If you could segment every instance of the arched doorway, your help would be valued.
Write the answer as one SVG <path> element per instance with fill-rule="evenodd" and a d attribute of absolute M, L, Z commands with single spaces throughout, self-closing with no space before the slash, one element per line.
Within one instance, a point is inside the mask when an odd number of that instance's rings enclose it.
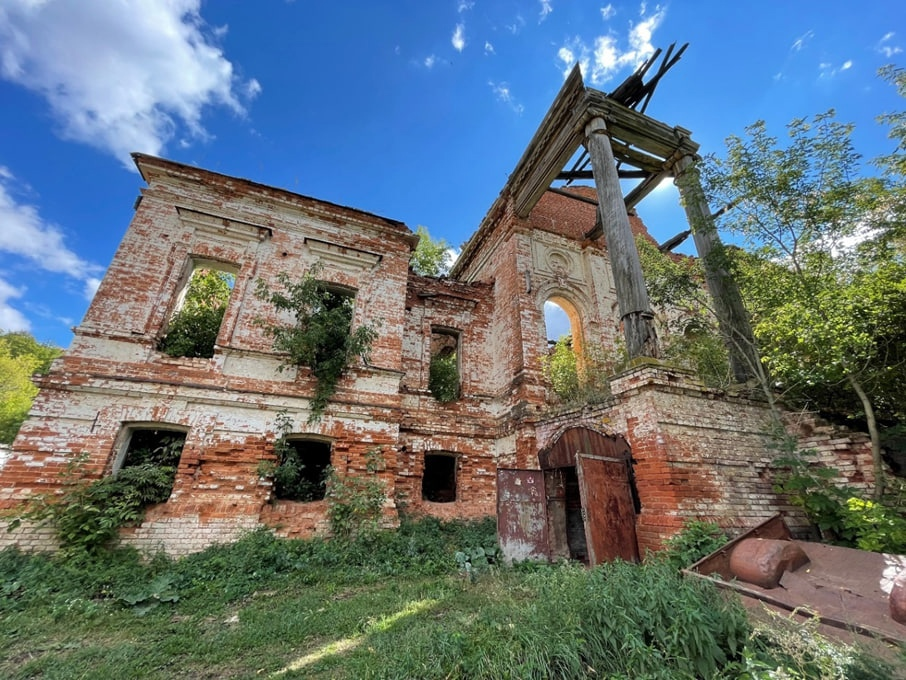
<path fill-rule="evenodd" d="M 615 435 L 608 436 L 587 428 L 575 427 L 566 430 L 547 448 L 539 452 L 539 470 L 498 470 L 498 536 L 504 556 L 511 559 L 565 558 L 579 560 L 591 565 L 614 560 L 639 561 L 635 524 L 639 505 L 634 483 L 630 448 L 623 437 Z"/>

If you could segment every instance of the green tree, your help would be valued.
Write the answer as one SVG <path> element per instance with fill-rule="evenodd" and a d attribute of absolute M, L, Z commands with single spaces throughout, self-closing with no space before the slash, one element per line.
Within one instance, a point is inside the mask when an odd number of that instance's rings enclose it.
<path fill-rule="evenodd" d="M 436 277 L 444 275 L 449 271 L 448 252 L 450 248 L 449 244 L 443 239 L 436 240 L 432 239 L 426 226 L 418 225 L 416 233 L 419 237 L 419 241 L 410 259 L 410 265 L 415 272 L 420 275 Z"/>
<path fill-rule="evenodd" d="M 699 259 L 663 253 L 646 238 L 638 237 L 636 241 L 651 302 L 660 310 L 663 318 L 662 331 L 663 355 L 665 359 L 694 371 L 706 385 L 713 387 L 727 387 L 733 380 L 729 359 L 704 282 L 704 274 Z"/>
<path fill-rule="evenodd" d="M 61 349 L 49 344 L 40 343 L 27 333 L 19 332 L 0 333 L 0 443 L 12 443 L 20 427 L 26 418 L 38 389 L 31 380 L 33 373 L 45 373 L 49 370 L 51 362 L 62 353 Z"/>
<path fill-rule="evenodd" d="M 902 258 L 889 243 L 893 228 L 889 206 L 898 186 L 889 175 L 880 180 L 865 177 L 851 140 L 852 126 L 835 121 L 833 111 L 807 119 L 794 120 L 788 127 L 789 139 L 782 145 L 760 121 L 746 129 L 746 137 L 729 137 L 726 158 L 710 157 L 704 175 L 712 204 L 735 206 L 722 217 L 722 226 L 740 238 L 752 256 L 736 257 L 736 272 L 752 317 L 754 333 L 773 377 L 794 394 L 818 396 L 829 388 L 847 385 L 855 397 L 851 413 L 864 416 L 871 437 L 876 481 L 875 499 L 882 495 L 884 482 L 876 409 L 884 399 L 884 385 L 903 384 L 902 330 L 906 322 L 906 272 Z"/>
<path fill-rule="evenodd" d="M 192 357 L 209 358 L 213 356 L 217 337 L 227 306 L 235 277 L 230 273 L 208 268 L 199 268 L 194 271 L 188 285 L 183 304 L 171 319 L 166 333 L 159 345 L 159 350 L 173 357 Z"/>

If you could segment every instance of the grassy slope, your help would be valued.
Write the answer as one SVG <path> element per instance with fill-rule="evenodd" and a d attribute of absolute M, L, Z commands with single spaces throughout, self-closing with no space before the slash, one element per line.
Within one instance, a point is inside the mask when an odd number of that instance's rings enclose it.
<path fill-rule="evenodd" d="M 493 523 L 444 525 L 429 521 L 348 543 L 278 541 L 260 531 L 237 543 L 174 562 L 159 557 L 146 564 L 128 550 L 90 558 L 26 557 L 10 551 L 0 553 L 0 678 L 474 678 L 619 677 L 626 678 L 741 677 L 745 666 L 755 679 L 760 665 L 776 668 L 776 658 L 748 638 L 750 631 L 740 608 L 711 588 L 681 580 L 669 564 L 613 565 L 590 571 L 568 565 L 511 569 L 478 565 L 475 579 L 462 575 L 453 552 L 493 542 Z M 890 669 L 866 670 L 846 677 L 889 678 Z"/>

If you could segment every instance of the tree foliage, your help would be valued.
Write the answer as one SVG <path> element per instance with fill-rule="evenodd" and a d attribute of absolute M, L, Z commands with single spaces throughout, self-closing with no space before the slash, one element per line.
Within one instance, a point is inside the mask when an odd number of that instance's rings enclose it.
<path fill-rule="evenodd" d="M 22 332 L 0 333 L 0 443 L 12 443 L 27 415 L 38 389 L 31 379 L 33 373 L 47 373 L 53 360 L 62 354 L 62 350 L 55 346 L 38 342 L 30 334 Z"/>
<path fill-rule="evenodd" d="M 199 268 L 194 271 L 188 285 L 183 304 L 171 319 L 166 333 L 159 345 L 159 350 L 171 356 L 182 357 L 212 358 L 214 352 L 215 344 L 231 293 L 234 277 L 230 273 L 208 268 Z"/>
<path fill-rule="evenodd" d="M 458 358 L 455 352 L 437 354 L 431 357 L 429 368 L 429 389 L 433 396 L 441 403 L 448 403 L 460 398 L 460 383 Z"/>
<path fill-rule="evenodd" d="M 719 388 L 728 386 L 733 380 L 727 350 L 721 336 L 704 282 L 704 274 L 699 260 L 660 252 L 648 239 L 639 236 L 636 240 L 651 302 L 660 311 L 663 354 L 665 359 L 695 372 L 706 385 Z"/>
<path fill-rule="evenodd" d="M 425 226 L 419 225 L 415 231 L 419 237 L 419 241 L 410 259 L 410 265 L 416 273 L 425 276 L 437 277 L 447 274 L 450 267 L 449 257 L 450 245 L 443 239 L 433 240 Z"/>
<path fill-rule="evenodd" d="M 613 356 L 609 354 L 599 345 L 592 345 L 577 353 L 571 336 L 563 336 L 554 345 L 546 356 L 542 358 L 542 371 L 557 399 L 564 404 L 572 404 L 586 402 L 592 403 L 601 401 L 610 395 L 609 376 L 613 374 L 620 362 Z"/>
<path fill-rule="evenodd" d="M 745 136 L 728 138 L 726 158 L 709 158 L 704 175 L 712 204 L 735 206 L 722 218 L 722 225 L 744 243 L 749 253 L 736 257 L 736 272 L 750 312 L 756 338 L 773 377 L 788 390 L 788 396 L 825 407 L 825 394 L 850 388 L 849 414 L 864 417 L 872 437 L 877 495 L 884 487 L 876 413 L 879 408 L 890 417 L 903 416 L 903 387 L 906 383 L 903 343 L 906 324 L 906 264 L 894 238 L 901 229 L 895 206 L 902 194 L 902 184 L 890 173 L 881 178 L 865 178 L 850 136 L 854 126 L 837 122 L 832 111 L 807 119 L 797 119 L 788 125 L 788 139 L 783 142 L 769 134 L 763 121 L 748 127 Z M 898 167 L 895 154 L 883 162 L 884 168 Z"/>
<path fill-rule="evenodd" d="M 358 357 L 367 362 L 373 341 L 377 338 L 376 329 L 364 324 L 351 329 L 355 298 L 345 292 L 334 289 L 316 278 L 318 269 L 309 271 L 296 282 L 285 271 L 277 275 L 277 280 L 284 291 L 272 291 L 261 278 L 257 283 L 256 296 L 272 305 L 278 312 L 293 317 L 290 323 L 273 323 L 260 318 L 257 322 L 273 340 L 274 350 L 288 356 L 280 366 L 308 367 L 316 380 L 315 393 L 312 400 L 309 422 L 315 422 L 320 418 L 346 367 L 353 358 Z"/>

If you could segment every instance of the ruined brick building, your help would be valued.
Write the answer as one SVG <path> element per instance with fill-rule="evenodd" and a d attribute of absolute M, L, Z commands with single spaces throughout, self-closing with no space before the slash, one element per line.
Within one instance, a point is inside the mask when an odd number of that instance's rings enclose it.
<path fill-rule="evenodd" d="M 632 558 L 658 545 L 690 518 L 716 520 L 726 526 L 747 526 L 784 506 L 771 489 L 769 465 L 775 454 L 764 446 L 769 414 L 764 403 L 749 396 L 707 389 L 690 374 L 657 361 L 656 337 L 644 287 L 632 283 L 632 234 L 645 232 L 633 208 L 663 178 L 686 175 L 697 149 L 686 130 L 661 124 L 584 85 L 577 71 L 568 79 L 527 150 L 447 278 L 420 277 L 408 268 L 416 238 L 405 224 L 344 206 L 153 157 L 134 156 L 145 183 L 133 220 L 68 351 L 41 380 L 39 396 L 0 475 L 0 508 L 12 508 L 28 495 L 58 488 L 66 462 L 83 453 L 91 476 L 116 474 L 134 443 L 151 433 L 171 432 L 183 443 L 170 499 L 149 509 L 142 525 L 123 531 L 126 543 L 180 555 L 265 524 L 290 537 L 326 531 L 326 501 L 277 499 L 260 462 L 273 460 L 279 411 L 293 419 L 289 440 L 317 473 L 330 465 L 342 475 L 377 474 L 386 485 L 388 522 L 401 510 L 447 518 L 498 515 L 503 548 L 513 557 Z M 379 330 L 369 361 L 351 364 L 321 419 L 309 425 L 312 378 L 305 369 L 285 370 L 257 318 L 274 318 L 275 311 L 253 293 L 259 278 L 273 286 L 280 271 L 297 277 L 319 263 L 319 279 L 354 299 L 353 325 L 372 324 Z M 555 407 L 541 367 L 548 348 L 543 308 L 552 299 L 569 313 L 575 342 L 625 343 L 637 360 L 633 368 L 613 378 L 605 402 L 568 409 Z M 170 357 L 157 349 L 193 271 L 202 267 L 230 273 L 233 290 L 210 358 Z M 855 483 L 872 479 L 866 438 L 811 425 L 800 432 Z M 429 391 L 429 364 L 440 348 L 456 357 L 460 397 L 443 404 Z M 582 144 L 589 150 L 595 186 L 572 189 L 572 196 L 547 189 Z M 48 546 L 47 530 L 24 527 L 2 539 L 28 547 Z M 640 185 L 623 197 L 617 163 L 630 166 Z M 696 210 L 695 186 L 678 182 L 689 210 Z M 694 223 L 700 253 L 708 247 L 708 230 Z M 382 469 L 369 471 L 366 457 L 376 450 L 382 454 Z M 712 291 L 728 284 L 711 271 L 707 282 Z M 732 308 L 720 321 L 734 325 Z"/>

